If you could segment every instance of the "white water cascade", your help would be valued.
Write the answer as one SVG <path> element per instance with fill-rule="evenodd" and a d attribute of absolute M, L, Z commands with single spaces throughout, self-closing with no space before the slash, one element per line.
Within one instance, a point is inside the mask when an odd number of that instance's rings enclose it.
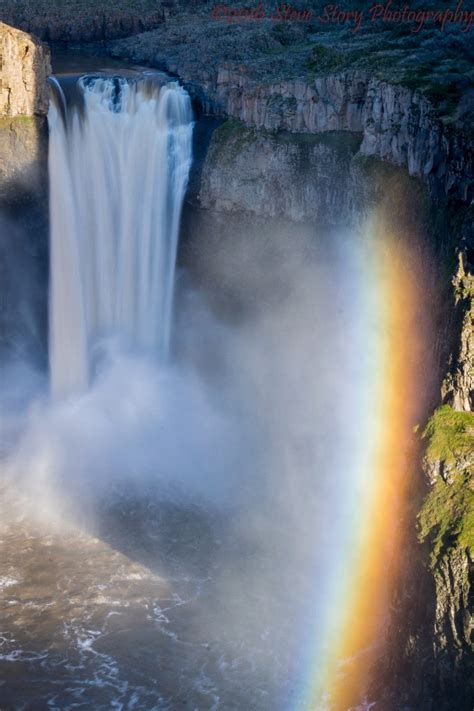
<path fill-rule="evenodd" d="M 90 381 L 94 347 L 105 338 L 116 338 L 130 347 L 166 359 L 170 341 L 175 267 L 180 217 L 192 156 L 192 110 L 188 94 L 174 82 L 161 86 L 147 79 L 130 79 L 102 76 L 85 76 L 77 81 L 82 105 L 67 108 L 61 91 L 51 103 L 48 119 L 50 132 L 49 161 L 50 191 L 50 303 L 49 349 L 52 394 L 60 398 L 83 391 Z"/>

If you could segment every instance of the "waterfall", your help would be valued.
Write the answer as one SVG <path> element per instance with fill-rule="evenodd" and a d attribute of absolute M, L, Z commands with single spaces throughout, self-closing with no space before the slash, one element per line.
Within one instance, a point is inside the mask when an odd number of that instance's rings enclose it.
<path fill-rule="evenodd" d="M 162 359 L 167 357 L 170 342 L 175 266 L 181 210 L 192 157 L 192 111 L 188 94 L 176 82 L 161 86 L 149 79 L 128 79 L 121 77 L 85 76 L 78 80 L 80 104 L 68 106 L 57 84 L 48 117 L 50 133 L 49 160 L 50 192 L 50 289 L 49 342 L 51 385 L 54 397 L 64 397 L 84 390 L 90 381 L 94 347 L 105 338 L 117 338 L 128 347 L 151 353 Z"/>

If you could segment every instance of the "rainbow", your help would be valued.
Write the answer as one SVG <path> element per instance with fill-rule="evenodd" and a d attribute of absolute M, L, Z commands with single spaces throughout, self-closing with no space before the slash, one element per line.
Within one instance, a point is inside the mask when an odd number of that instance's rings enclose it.
<path fill-rule="evenodd" d="M 370 681 L 370 673 L 376 659 L 384 652 L 383 645 L 391 593 L 400 569 L 404 539 L 403 513 L 408 499 L 418 454 L 413 429 L 420 414 L 419 393 L 423 391 L 424 330 L 420 320 L 421 286 L 421 266 L 415 236 L 395 223 L 394 211 L 380 205 L 368 219 L 364 231 L 368 254 L 357 289 L 363 293 L 361 303 L 367 316 L 367 328 L 361 336 L 367 357 L 358 380 L 355 406 L 353 396 L 348 407 L 352 407 L 351 417 L 359 420 L 357 442 L 346 460 L 345 477 L 354 501 L 345 514 L 343 529 L 334 544 L 334 568 L 325 584 L 326 613 L 324 619 L 308 635 L 313 641 L 304 660 L 305 682 L 294 706 L 299 711 L 344 711 L 360 708 Z"/>

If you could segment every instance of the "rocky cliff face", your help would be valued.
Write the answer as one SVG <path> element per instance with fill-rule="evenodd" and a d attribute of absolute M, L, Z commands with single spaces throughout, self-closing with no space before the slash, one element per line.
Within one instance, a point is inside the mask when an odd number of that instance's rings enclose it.
<path fill-rule="evenodd" d="M 285 81 L 267 86 L 261 86 L 241 72 L 220 68 L 214 84 L 207 82 L 207 106 L 212 110 L 240 120 L 247 125 L 274 130 L 308 133 L 319 133 L 331 131 L 348 131 L 362 134 L 360 154 L 370 156 L 375 156 L 407 168 L 409 175 L 424 179 L 436 195 L 445 194 L 457 196 L 466 202 L 473 198 L 474 144 L 472 137 L 452 133 L 437 120 L 432 105 L 420 95 L 405 87 L 392 85 L 370 77 L 366 73 L 356 72 L 317 78 L 311 84 L 301 80 Z"/>
<path fill-rule="evenodd" d="M 44 337 L 46 317 L 46 300 L 44 286 L 47 268 L 47 136 L 45 115 L 49 104 L 49 93 L 47 78 L 51 71 L 49 48 L 34 37 L 0 22 L 0 279 L 2 286 L 0 317 L 0 350 L 13 347 L 12 343 L 19 343 L 17 357 L 22 358 L 27 350 L 45 353 Z M 24 281 L 18 279 L 18 264 L 26 264 Z M 36 326 L 41 323 L 43 327 L 39 331 Z M 34 295 L 29 300 L 26 293 Z"/>
<path fill-rule="evenodd" d="M 472 641 L 472 635 L 474 627 L 472 613 L 473 607 L 474 561 L 467 549 L 456 545 L 439 560 L 434 572 L 436 602 L 435 606 L 434 643 L 434 659 L 441 699 L 457 699 L 455 708 L 459 710 L 472 708 L 474 697 L 472 656 L 474 652 Z"/>
<path fill-rule="evenodd" d="M 414 491 L 411 516 L 407 526 L 411 533 L 411 542 L 407 549 L 403 576 L 394 594 L 391 621 L 387 637 L 388 654 L 380 663 L 379 673 L 383 708 L 392 711 L 470 711 L 474 706 L 474 414 L 472 410 L 473 308 L 473 279 L 465 254 L 460 252 L 458 269 L 453 280 L 452 302 L 449 314 L 452 348 L 449 360 L 449 373 L 442 386 L 442 398 L 445 404 L 435 410 L 428 422 L 421 441 L 425 451 L 422 467 L 426 482 L 426 491 Z"/>
<path fill-rule="evenodd" d="M 42 115 L 46 114 L 48 108 L 49 94 L 47 83 L 47 78 L 51 71 L 49 49 L 41 42 L 32 36 L 0 22 L 0 115 L 13 117 L 21 115 L 25 116 Z"/>
<path fill-rule="evenodd" d="M 435 521 L 438 525 L 437 536 L 444 534 L 438 554 L 436 548 L 432 556 L 433 572 L 436 587 L 435 646 L 440 662 L 440 677 L 447 683 L 452 683 L 447 677 L 451 665 L 454 677 L 470 679 L 467 697 L 474 706 L 474 278 L 465 252 L 460 251 L 457 272 L 453 280 L 455 305 L 458 315 L 458 344 L 451 360 L 451 370 L 443 385 L 443 399 L 452 407 L 451 418 L 444 430 L 444 447 L 440 448 L 435 438 L 439 435 L 440 428 L 432 427 L 431 438 L 425 460 L 425 469 L 432 488 L 420 513 L 422 525 L 427 514 L 435 513 Z M 450 528 L 445 531 L 439 517 L 448 519 Z M 448 500 L 438 493 L 438 489 L 449 496 Z M 437 507 L 431 506 L 437 492 Z"/>
<path fill-rule="evenodd" d="M 344 132 L 328 132 L 324 134 L 304 135 L 249 129 L 242 122 L 228 120 L 214 131 L 202 170 L 195 197 L 203 208 L 226 213 L 245 213 L 262 217 L 281 218 L 295 222 L 306 222 L 321 226 L 347 227 L 360 225 L 369 208 L 381 198 L 389 181 L 395 180 L 420 201 L 424 201 L 426 197 L 421 181 L 407 178 L 405 170 L 384 164 L 376 158 L 362 156 L 359 151 L 361 135 Z"/>
<path fill-rule="evenodd" d="M 302 77 L 290 79 L 281 76 L 281 62 L 272 61 L 272 54 L 260 56 L 248 46 L 248 60 L 227 62 L 224 57 L 230 52 L 239 57 L 237 38 L 229 37 L 231 50 L 227 51 L 222 47 L 222 38 L 213 27 L 207 28 L 212 57 L 206 66 L 189 51 L 180 28 L 172 25 L 161 30 L 110 44 L 112 54 L 151 64 L 178 76 L 206 113 L 236 119 L 250 127 L 304 134 L 317 134 L 336 131 L 347 131 L 361 134 L 360 155 L 374 156 L 406 168 L 411 176 L 420 178 L 428 184 L 433 197 L 449 196 L 469 203 L 474 195 L 474 141 L 472 133 L 441 118 L 432 104 L 420 91 L 378 79 L 370 71 L 346 70 L 315 76 L 307 68 L 297 67 Z M 265 48 L 270 41 L 271 33 L 256 38 Z M 293 68 L 284 66 L 290 75 Z M 268 52 L 277 50 L 271 45 Z"/>
<path fill-rule="evenodd" d="M 46 119 L 39 117 L 0 118 L 0 280 L 1 286 L 0 309 L 0 357 L 3 349 L 19 358 L 37 356 L 46 362 L 46 356 L 47 283 L 48 255 L 48 191 L 47 158 L 48 142 Z"/>
<path fill-rule="evenodd" d="M 360 166 L 353 158 L 360 143 L 360 138 L 342 133 L 319 136 L 276 135 L 270 132 L 250 129 L 240 122 L 228 120 L 214 132 L 203 168 L 198 198 L 202 207 L 224 212 L 245 213 L 266 217 L 278 217 L 299 222 L 304 221 L 330 225 L 353 223 L 359 214 L 367 191 L 366 181 L 362 180 Z"/>
<path fill-rule="evenodd" d="M 0 217 L 25 205 L 38 205 L 38 211 L 42 213 L 41 222 L 46 221 L 47 151 L 46 115 L 49 105 L 49 92 L 47 78 L 51 71 L 49 48 L 34 37 L 0 22 Z"/>
<path fill-rule="evenodd" d="M 443 385 L 442 395 L 444 401 L 452 405 L 456 411 L 474 412 L 474 277 L 469 274 L 465 252 L 459 252 L 459 268 L 453 281 L 455 296 L 455 310 L 460 336 L 453 353 L 451 355 L 451 369 Z"/>
<path fill-rule="evenodd" d="M 192 199 L 197 199 L 201 207 L 224 213 L 245 213 L 262 217 L 281 218 L 295 222 L 306 222 L 321 226 L 335 226 L 344 227 L 360 225 L 370 207 L 383 197 L 384 190 L 394 181 L 413 200 L 426 204 L 426 190 L 420 180 L 408 178 L 405 170 L 382 162 L 379 158 L 363 156 L 360 152 L 361 134 L 338 131 L 306 135 L 249 128 L 240 121 L 226 120 L 213 133 L 197 186 L 192 185 Z"/>
<path fill-rule="evenodd" d="M 424 544 L 425 563 L 434 583 L 434 593 L 428 631 L 431 627 L 431 650 L 424 645 L 414 645 L 414 660 L 420 670 L 432 678 L 433 687 L 431 695 L 432 708 L 470 710 L 474 702 L 474 500 L 474 415 L 470 412 L 460 412 L 446 405 L 437 410 L 429 421 L 424 435 L 428 441 L 424 464 L 424 469 L 429 481 L 429 489 L 418 516 L 420 541 Z"/>

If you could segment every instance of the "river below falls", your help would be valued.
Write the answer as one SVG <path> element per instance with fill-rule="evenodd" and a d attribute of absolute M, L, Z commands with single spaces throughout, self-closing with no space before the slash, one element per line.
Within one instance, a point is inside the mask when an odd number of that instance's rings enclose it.
<path fill-rule="evenodd" d="M 269 617 L 268 600 L 264 601 L 246 585 L 246 575 L 252 577 L 254 565 L 265 565 L 257 550 L 243 550 L 238 541 L 229 541 L 229 526 L 221 518 L 197 507 L 186 507 L 144 499 L 115 501 L 102 512 L 100 537 L 30 521 L 18 503 L 9 498 L 0 527 L 2 548 L 1 597 L 0 697 L 2 709 L 112 709 L 275 709 L 281 707 L 279 700 L 290 692 L 289 661 L 282 652 L 288 635 L 285 620 L 280 619 L 277 636 Z M 218 591 L 226 574 L 235 573 L 236 564 L 241 570 L 239 587 L 233 582 L 233 597 L 223 600 Z M 271 660 L 277 647 L 279 665 Z M 224 545 L 227 555 L 219 555 Z"/>

